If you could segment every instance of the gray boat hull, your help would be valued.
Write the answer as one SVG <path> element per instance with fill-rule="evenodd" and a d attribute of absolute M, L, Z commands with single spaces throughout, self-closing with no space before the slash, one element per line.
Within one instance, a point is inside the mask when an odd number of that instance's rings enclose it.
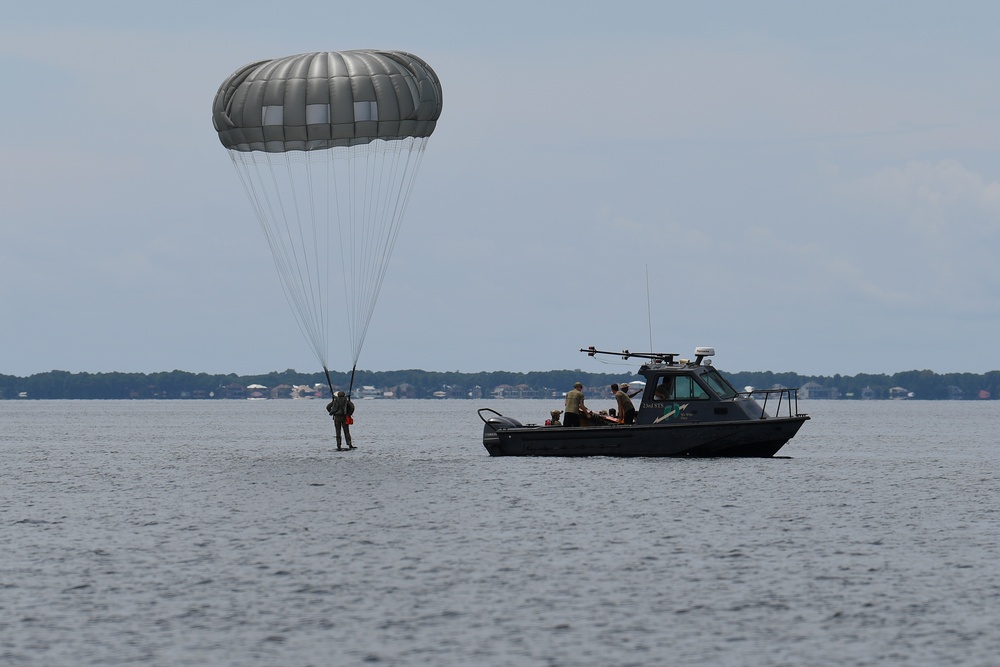
<path fill-rule="evenodd" d="M 798 432 L 808 415 L 789 417 L 747 420 L 667 424 L 576 427 L 522 426 L 513 420 L 503 417 L 486 420 L 482 442 L 491 456 L 554 456 L 567 457 L 590 456 L 639 457 L 772 457 Z"/>

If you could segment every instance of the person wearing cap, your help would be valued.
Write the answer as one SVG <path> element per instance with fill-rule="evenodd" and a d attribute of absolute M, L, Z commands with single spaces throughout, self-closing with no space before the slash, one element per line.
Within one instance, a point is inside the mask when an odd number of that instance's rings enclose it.
<path fill-rule="evenodd" d="M 636 416 L 636 410 L 628 392 L 628 383 L 616 386 L 612 384 L 612 388 L 618 388 L 614 395 L 616 399 L 618 407 L 618 412 L 622 417 L 622 424 L 633 424 Z"/>
<path fill-rule="evenodd" d="M 573 389 L 567 392 L 565 400 L 565 408 L 564 412 L 563 425 L 567 427 L 581 426 L 581 414 L 586 412 L 584 401 L 583 386 L 581 382 L 576 382 Z"/>
<path fill-rule="evenodd" d="M 357 449 L 352 444 L 350 429 L 351 417 L 355 409 L 353 402 L 347 397 L 343 391 L 338 391 L 331 402 L 326 407 L 327 411 L 333 419 L 335 428 L 337 447 L 337 451 L 343 451 L 342 442 L 342 433 L 347 445 L 346 450 Z"/>
<path fill-rule="evenodd" d="M 550 419 L 546 421 L 546 425 L 551 426 L 561 426 L 560 420 L 561 410 L 556 409 L 550 412 Z"/>

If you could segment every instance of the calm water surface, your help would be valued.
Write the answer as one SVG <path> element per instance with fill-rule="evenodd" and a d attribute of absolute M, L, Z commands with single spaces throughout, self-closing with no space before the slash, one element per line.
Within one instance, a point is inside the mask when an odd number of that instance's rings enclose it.
<path fill-rule="evenodd" d="M 802 402 L 813 418 L 776 460 L 491 459 L 483 449 L 476 402 L 360 401 L 353 453 L 332 452 L 332 426 L 319 401 L 0 401 L 0 522 L 0 664 L 5 665 L 512 665 L 995 665 L 1000 663 L 1000 446 L 1000 402 Z M 541 421 L 553 406 L 544 401 L 505 401 L 490 405 L 524 421 Z"/>

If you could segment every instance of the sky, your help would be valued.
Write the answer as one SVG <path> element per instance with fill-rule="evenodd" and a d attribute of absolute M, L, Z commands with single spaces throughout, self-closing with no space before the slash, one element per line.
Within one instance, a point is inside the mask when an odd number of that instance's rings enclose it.
<path fill-rule="evenodd" d="M 590 360 L 579 348 L 689 353 L 698 345 L 714 345 L 719 369 L 829 375 L 923 370 L 982 373 L 1000 368 L 1000 211 L 1000 8 L 993 2 L 607 1 L 403 2 L 113 1 L 41 1 L 5 8 L 0 37 L 0 374 L 23 376 L 47 371 L 256 373 L 320 370 L 285 300 L 265 241 L 211 120 L 211 101 L 224 78 L 247 62 L 312 51 L 376 48 L 410 51 L 431 64 L 441 80 L 445 105 L 424 159 L 358 367 L 369 370 L 514 371 L 569 369 L 614 373 L 634 362 Z M 350 351 L 332 345 L 331 367 L 346 370 Z"/>

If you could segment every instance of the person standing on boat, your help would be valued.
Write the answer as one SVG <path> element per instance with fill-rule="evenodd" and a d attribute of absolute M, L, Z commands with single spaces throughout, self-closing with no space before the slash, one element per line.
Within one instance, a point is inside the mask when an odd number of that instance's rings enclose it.
<path fill-rule="evenodd" d="M 636 410 L 634 405 L 628 392 L 628 384 L 618 385 L 614 395 L 616 399 L 618 407 L 618 412 L 622 417 L 622 424 L 633 424 L 636 416 Z M 617 385 L 612 385 L 613 389 Z"/>
<path fill-rule="evenodd" d="M 352 401 L 347 397 L 343 391 L 338 391 L 331 402 L 327 406 L 327 411 L 333 419 L 335 427 L 337 446 L 338 451 L 345 450 L 342 446 L 342 432 L 347 445 L 347 450 L 357 449 L 352 444 L 350 429 L 350 425 L 353 421 L 352 417 L 355 407 Z"/>
<path fill-rule="evenodd" d="M 563 420 L 563 425 L 567 427 L 581 426 L 581 413 L 585 413 L 586 409 L 584 403 L 584 395 L 582 391 L 583 387 L 582 383 L 576 382 L 573 389 L 566 394 L 564 415 Z"/>

